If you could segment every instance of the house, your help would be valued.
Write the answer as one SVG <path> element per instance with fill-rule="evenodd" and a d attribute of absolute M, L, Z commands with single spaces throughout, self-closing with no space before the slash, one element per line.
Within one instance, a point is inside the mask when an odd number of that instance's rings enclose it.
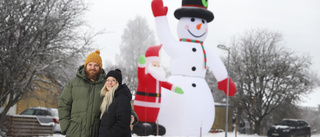
<path fill-rule="evenodd" d="M 36 88 L 34 91 L 25 93 L 21 99 L 22 100 L 19 100 L 17 104 L 16 104 L 10 108 L 7 114 L 10 115 L 14 115 L 19 114 L 25 110 L 30 107 L 38 107 L 38 106 L 42 107 L 57 108 L 58 106 L 58 101 L 60 94 L 55 86 L 51 84 L 47 84 L 44 82 L 42 82 L 38 84 L 44 88 Z M 5 107 L 7 103 L 5 103 L 1 106 L 4 107 Z M 44 78 L 44 80 L 48 80 L 48 78 Z"/>
<path fill-rule="evenodd" d="M 216 101 L 215 106 L 215 119 L 213 125 L 211 129 L 211 132 L 214 132 L 225 131 L 226 115 L 226 104 L 218 103 Z M 232 132 L 233 130 L 233 107 L 229 105 L 228 108 L 228 132 Z"/>

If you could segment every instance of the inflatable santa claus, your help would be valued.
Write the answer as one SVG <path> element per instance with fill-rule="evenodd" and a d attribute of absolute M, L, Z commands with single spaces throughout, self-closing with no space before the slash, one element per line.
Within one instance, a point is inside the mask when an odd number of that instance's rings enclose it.
<path fill-rule="evenodd" d="M 184 92 L 184 94 L 179 96 L 178 95 L 163 91 L 162 98 L 162 103 L 158 118 L 159 123 L 166 127 L 166 135 L 171 136 L 199 136 L 207 134 L 213 124 L 215 116 L 215 111 L 214 100 L 210 89 L 205 79 L 205 76 L 208 66 L 212 71 L 218 83 L 218 88 L 228 94 L 227 89 L 229 89 L 229 96 L 236 94 L 236 88 L 231 78 L 228 78 L 228 73 L 222 61 L 213 51 L 208 49 L 204 44 L 204 42 L 208 34 L 208 23 L 214 19 L 213 13 L 207 9 L 208 5 L 208 0 L 182 0 L 182 7 L 175 10 L 174 15 L 179 21 L 177 28 L 178 39 L 175 39 L 172 35 L 169 28 L 167 17 L 168 8 L 164 6 L 162 0 L 152 0 L 152 9 L 155 20 L 156 27 L 159 40 L 162 43 L 164 51 L 168 54 L 171 59 L 171 75 L 168 79 L 168 81 L 180 86 Z M 229 88 L 227 85 L 229 80 Z"/>
<path fill-rule="evenodd" d="M 138 79 L 138 83 L 137 90 L 135 95 L 134 104 L 134 109 L 137 114 L 139 118 L 139 123 L 133 127 L 133 132 L 140 136 L 157 135 L 164 135 L 166 131 L 164 127 L 156 123 L 160 107 L 161 101 L 161 89 L 162 87 L 168 90 L 173 91 L 179 94 L 183 94 L 182 89 L 166 81 L 166 74 L 164 70 L 160 65 L 160 61 L 159 52 L 161 48 L 161 44 L 160 46 L 151 46 L 146 50 L 145 55 L 141 55 L 139 59 L 137 75 Z"/>

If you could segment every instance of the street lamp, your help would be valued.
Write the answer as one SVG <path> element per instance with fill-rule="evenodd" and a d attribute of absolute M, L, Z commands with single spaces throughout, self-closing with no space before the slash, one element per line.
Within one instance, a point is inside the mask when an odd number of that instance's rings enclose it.
<path fill-rule="evenodd" d="M 228 52 L 228 57 L 227 72 L 227 94 L 226 109 L 226 116 L 225 131 L 225 137 L 227 137 L 228 127 L 228 109 L 229 93 L 229 68 L 230 52 L 230 48 L 224 45 L 219 44 L 218 46 L 217 44 L 217 47 L 223 50 L 229 51 Z"/>

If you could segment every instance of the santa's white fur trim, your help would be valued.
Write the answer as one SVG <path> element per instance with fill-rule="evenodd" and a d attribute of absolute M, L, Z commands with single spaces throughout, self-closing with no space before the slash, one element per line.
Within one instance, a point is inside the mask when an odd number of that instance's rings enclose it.
<path fill-rule="evenodd" d="M 150 57 L 146 57 L 146 64 L 153 62 L 151 61 L 156 61 L 160 62 L 160 57 L 156 56 L 152 56 Z"/>
<path fill-rule="evenodd" d="M 149 107 L 154 108 L 160 108 L 160 103 L 156 103 L 152 102 L 141 101 L 135 100 L 134 103 L 135 106 L 137 106 Z"/>

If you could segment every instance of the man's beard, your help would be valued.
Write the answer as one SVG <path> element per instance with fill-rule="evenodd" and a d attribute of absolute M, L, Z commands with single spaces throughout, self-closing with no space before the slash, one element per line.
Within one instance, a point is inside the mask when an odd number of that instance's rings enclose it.
<path fill-rule="evenodd" d="M 96 80 L 97 79 L 99 75 L 101 70 L 99 69 L 98 71 L 91 69 L 89 70 L 85 69 L 85 73 L 87 78 L 91 80 Z"/>
<path fill-rule="evenodd" d="M 160 67 L 160 68 L 155 67 L 151 65 L 151 62 L 147 69 L 147 72 L 151 74 L 154 78 L 160 81 L 167 81 L 166 77 L 166 73 L 163 68 Z"/>

